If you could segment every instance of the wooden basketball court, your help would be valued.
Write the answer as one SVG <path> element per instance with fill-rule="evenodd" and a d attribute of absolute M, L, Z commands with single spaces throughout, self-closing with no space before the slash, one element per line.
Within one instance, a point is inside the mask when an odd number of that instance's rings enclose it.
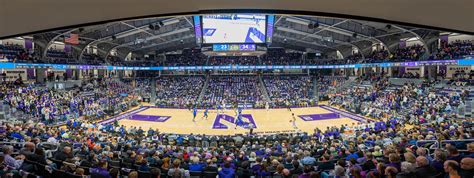
<path fill-rule="evenodd" d="M 240 126 L 236 126 L 233 121 L 218 119 L 218 113 L 214 110 L 209 110 L 208 118 L 203 118 L 203 114 L 204 110 L 199 109 L 194 123 L 192 110 L 184 109 L 179 109 L 159 108 L 146 106 L 135 113 L 125 117 L 119 121 L 119 125 L 141 127 L 145 130 L 158 128 L 160 132 L 182 134 L 188 134 L 225 135 L 241 134 L 249 132 L 249 129 Z M 301 131 L 312 133 L 316 127 L 324 131 L 327 127 L 336 126 L 340 126 L 344 124 L 352 125 L 354 123 L 367 121 L 360 119 L 364 117 L 358 116 L 359 120 L 347 114 L 329 109 L 319 106 L 318 107 L 296 108 L 292 108 L 291 112 L 287 109 L 271 109 L 268 111 L 265 109 L 244 109 L 241 113 L 245 116 L 242 120 L 247 123 L 254 122 L 256 127 L 253 132 L 262 134 L 283 133 L 291 133 Z M 236 110 L 226 110 L 219 113 L 221 118 L 232 119 L 236 118 Z M 295 116 L 297 129 L 293 128 L 293 121 L 292 112 Z M 316 120 L 305 120 L 302 118 L 310 119 L 312 116 Z M 151 118 L 157 118 L 153 121 L 145 121 Z M 147 118 L 140 121 L 138 116 Z"/>

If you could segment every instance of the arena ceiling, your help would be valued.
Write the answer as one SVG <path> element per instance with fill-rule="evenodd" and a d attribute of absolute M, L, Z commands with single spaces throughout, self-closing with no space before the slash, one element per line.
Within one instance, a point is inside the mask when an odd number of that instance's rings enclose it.
<path fill-rule="evenodd" d="M 78 1 L 34 0 L 0 0 L 0 38 L 6 38 L 20 35 L 35 34 L 35 39 L 43 39 L 44 46 L 48 46 L 55 40 L 60 40 L 64 34 L 71 32 L 79 33 L 81 37 L 81 45 L 74 47 L 79 50 L 78 56 L 82 55 L 84 47 L 91 45 L 97 46 L 103 55 L 107 55 L 112 49 L 116 49 L 123 54 L 133 51 L 139 53 L 146 53 L 152 51 L 169 51 L 196 46 L 191 15 L 196 14 L 222 13 L 229 12 L 259 12 L 277 14 L 273 42 L 272 46 L 289 48 L 303 51 L 309 48 L 321 51 L 330 50 L 337 50 L 347 54 L 353 47 L 363 51 L 368 50 L 373 43 L 380 43 L 390 49 L 397 44 L 400 38 L 409 38 L 416 37 L 426 43 L 435 38 L 439 32 L 447 31 L 474 34 L 474 0 L 460 0 L 448 3 L 441 0 L 390 0 L 361 0 L 357 1 L 343 0 L 322 1 L 308 0 L 289 1 L 279 0 L 253 0 L 225 1 L 205 0 L 193 1 L 185 0 L 163 1 L 137 0 L 103 0 L 99 1 L 87 0 Z M 152 30 L 147 27 L 151 24 L 158 24 L 163 26 L 158 30 Z M 308 24 L 319 24 L 318 28 L 308 28 Z"/>

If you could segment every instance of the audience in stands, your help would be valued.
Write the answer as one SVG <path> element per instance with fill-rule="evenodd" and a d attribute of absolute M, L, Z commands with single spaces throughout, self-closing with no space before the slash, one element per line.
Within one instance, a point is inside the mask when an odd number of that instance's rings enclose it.
<path fill-rule="evenodd" d="M 257 65 L 261 62 L 259 62 L 259 58 L 255 56 L 230 56 L 228 57 L 212 57 L 208 59 L 207 65 L 217 66 L 222 65 Z"/>
<path fill-rule="evenodd" d="M 472 177 L 474 165 L 474 144 L 461 142 L 456 140 L 472 138 L 472 117 L 467 120 L 460 119 L 455 107 L 459 103 L 465 102 L 463 94 L 453 94 L 445 95 L 438 93 L 428 84 L 417 86 L 409 83 L 390 91 L 390 82 L 382 75 L 367 75 L 358 79 L 360 83 L 369 83 L 371 87 L 356 89 L 348 89 L 332 99 L 331 103 L 358 110 L 376 119 L 369 122 L 329 127 L 324 130 L 315 129 L 314 133 L 304 133 L 261 135 L 248 134 L 227 136 L 183 135 L 161 133 L 157 130 L 122 126 L 115 122 L 100 124 L 91 118 L 74 116 L 68 119 L 65 127 L 58 127 L 38 122 L 0 122 L 0 139 L 10 142 L 2 145 L 0 176 L 30 174 L 53 177 L 61 172 L 70 176 L 88 175 L 106 177 L 126 176 L 133 177 L 141 177 L 145 174 L 156 176 L 185 177 L 200 174 L 211 177 L 251 177 L 265 177 L 269 176 L 290 177 L 342 176 L 351 177 Z M 124 97 L 115 97 L 123 93 L 135 93 L 131 86 L 140 87 L 147 85 L 145 81 L 130 82 L 126 81 L 105 80 L 93 82 L 78 93 L 41 89 L 31 86 L 2 85 L 3 99 L 14 108 L 33 113 L 39 109 L 28 109 L 24 103 L 34 103 L 39 106 L 53 108 L 69 105 L 70 111 L 74 112 L 85 113 L 103 99 L 113 100 L 110 106 L 127 99 Z M 258 78 L 254 76 L 210 76 L 208 90 L 213 93 L 205 93 L 204 103 L 218 102 L 218 98 L 225 100 L 227 104 L 255 102 L 263 100 L 259 90 L 265 87 L 274 98 L 283 98 L 287 95 L 297 97 L 309 97 L 313 87 L 311 78 L 299 76 L 287 77 L 263 77 L 264 86 L 259 86 Z M 188 93 L 185 95 L 199 95 L 179 88 L 178 84 L 187 86 L 192 89 L 204 82 L 204 78 L 196 77 L 159 78 L 157 85 L 163 84 L 158 90 L 180 90 L 162 95 L 166 97 L 183 97 L 176 93 Z M 425 145 L 416 143 L 422 140 L 435 141 L 450 140 L 452 144 L 444 145 Z M 296 87 L 296 92 L 284 94 L 281 92 L 289 87 Z M 104 96 L 99 91 L 105 88 L 109 90 Z M 95 97 L 86 97 L 88 91 Z M 40 112 L 41 117 L 47 117 L 44 112 Z M 467 153 L 460 150 L 467 148 Z"/>
<path fill-rule="evenodd" d="M 417 44 L 403 48 L 399 48 L 390 54 L 390 61 L 396 62 L 399 61 L 414 61 L 423 59 L 423 56 L 425 53 L 426 52 L 424 46 Z"/>
<path fill-rule="evenodd" d="M 400 87 L 393 89 L 388 89 L 389 83 L 386 77 L 379 75 L 366 76 L 371 81 L 375 81 L 371 87 L 351 88 L 332 98 L 330 102 L 332 104 L 338 105 L 348 110 L 351 110 L 357 113 L 375 118 L 388 118 L 388 116 L 406 118 L 408 122 L 413 124 L 426 123 L 428 118 L 439 120 L 443 120 L 452 115 L 460 114 L 464 106 L 463 99 L 466 93 L 461 93 L 453 92 L 448 94 L 444 94 L 436 90 L 430 86 L 432 84 L 426 84 L 416 85 L 408 83 Z"/>
<path fill-rule="evenodd" d="M 118 66 L 137 66 L 141 67 L 150 66 L 193 66 L 216 65 L 314 65 L 338 65 L 360 63 L 399 62 L 425 60 L 439 60 L 460 59 L 466 56 L 474 55 L 473 45 L 471 40 L 456 40 L 449 43 L 444 41 L 441 42 L 440 48 L 433 50 L 431 56 L 426 56 L 425 48 L 421 45 L 416 44 L 411 46 L 396 49 L 390 53 L 384 49 L 373 51 L 364 58 L 361 53 L 355 53 L 342 59 L 331 59 L 311 58 L 303 57 L 303 53 L 291 52 L 286 52 L 284 48 L 269 48 L 266 54 L 259 57 L 251 56 L 213 57 L 209 58 L 197 49 L 186 49 L 180 54 L 167 54 L 164 59 L 135 59 L 126 61 L 116 56 L 109 56 L 105 61 L 100 55 L 84 53 L 83 58 L 84 62 L 91 65 L 101 65 L 108 64 Z M 74 59 L 73 55 L 62 50 L 52 49 L 48 49 L 46 52 L 47 59 L 41 59 L 40 52 L 32 50 L 26 50 L 23 46 L 5 43 L 0 45 L 0 59 L 4 59 L 10 62 L 58 63 L 63 64 L 80 64 L 78 60 Z"/>
<path fill-rule="evenodd" d="M 365 57 L 367 59 L 363 62 L 366 63 L 384 62 L 389 59 L 389 53 L 388 51 L 384 49 L 379 49 L 381 50 L 375 50 L 370 53 L 370 55 Z"/>
<path fill-rule="evenodd" d="M 49 63 L 67 64 L 76 62 L 78 61 L 74 61 L 73 58 L 72 54 L 69 52 L 65 52 L 64 50 L 60 50 L 54 49 L 51 48 L 46 51 L 46 57 L 49 58 L 45 61 Z"/>
<path fill-rule="evenodd" d="M 72 118 L 83 117 L 94 119 L 99 119 L 104 118 L 107 110 L 124 110 L 130 107 L 132 103 L 136 103 L 137 99 L 131 87 L 120 82 L 109 80 L 105 80 L 99 82 L 95 81 L 86 85 L 78 91 L 57 91 L 53 89 L 43 88 L 32 85 L 18 87 L 15 85 L 5 83 L 0 86 L 0 91 L 5 94 L 1 97 L 5 103 L 11 106 L 13 111 L 19 110 L 29 115 L 33 118 L 38 119 L 47 123 L 54 123 L 60 121 L 65 121 Z"/>
<path fill-rule="evenodd" d="M 325 97 L 329 94 L 335 94 L 335 93 L 337 90 L 337 88 L 346 82 L 347 78 L 343 76 L 322 76 L 324 77 L 320 77 L 317 82 L 318 86 L 319 97 Z"/>
<path fill-rule="evenodd" d="M 22 46 L 21 45 L 13 44 L 5 43 L 7 44 L 0 44 L 0 59 L 5 59 L 9 62 L 34 62 L 37 61 L 33 59 L 34 53 L 32 50 L 29 51 Z"/>
<path fill-rule="evenodd" d="M 175 107 L 177 108 L 182 107 L 186 107 L 190 108 L 191 106 L 195 105 L 202 89 L 205 81 L 203 76 L 199 76 L 181 77 L 179 76 L 175 77 L 172 76 L 168 77 L 161 77 L 157 79 L 156 90 L 156 105 L 163 107 Z"/>
<path fill-rule="evenodd" d="M 105 60 L 103 60 L 103 58 L 96 54 L 83 54 L 83 55 L 82 59 L 87 63 L 85 64 L 94 65 L 101 65 L 105 64 Z"/>
<path fill-rule="evenodd" d="M 306 106 L 315 105 L 313 89 L 314 85 L 311 77 L 305 76 L 269 76 L 263 78 L 264 84 L 268 93 L 270 100 L 272 104 L 278 107 L 295 106 Z"/>
<path fill-rule="evenodd" d="M 204 55 L 200 50 L 190 49 L 184 49 L 182 53 L 183 54 L 167 54 L 164 63 L 165 66 L 201 66 L 206 65 L 207 60 L 207 56 Z"/>
<path fill-rule="evenodd" d="M 347 62 L 348 60 L 348 63 L 355 63 L 363 58 L 362 54 L 359 52 L 353 52 L 352 54 L 346 57 L 345 58 Z"/>
<path fill-rule="evenodd" d="M 430 59 L 443 59 L 441 60 L 448 59 L 459 59 L 464 57 L 465 56 L 470 55 L 474 55 L 474 48 L 471 40 L 457 40 L 448 44 L 445 40 L 441 42 L 441 47 L 437 49 L 436 53 L 435 55 L 430 57 Z"/>
<path fill-rule="evenodd" d="M 201 102 L 204 106 L 209 107 L 214 107 L 218 105 L 227 105 L 233 108 L 239 105 L 251 105 L 250 107 L 262 107 L 264 106 L 262 94 L 260 90 L 262 86 L 259 85 L 259 81 L 257 77 L 253 76 L 211 76 L 209 79 L 208 87 L 205 92 L 203 98 Z M 249 106 L 242 106 L 247 107 Z"/>
<path fill-rule="evenodd" d="M 290 53 L 286 53 L 284 48 L 269 48 L 266 54 L 261 57 L 261 63 L 264 65 L 295 65 L 302 64 L 303 60 L 302 53 L 298 53 L 294 52 Z"/>

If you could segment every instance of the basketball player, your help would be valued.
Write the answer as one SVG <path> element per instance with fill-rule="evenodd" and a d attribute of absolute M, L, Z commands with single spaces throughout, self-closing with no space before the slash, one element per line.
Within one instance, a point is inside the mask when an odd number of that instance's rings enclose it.
<path fill-rule="evenodd" d="M 270 103 L 266 102 L 265 107 L 268 112 L 269 110 L 269 104 Z"/>
<path fill-rule="evenodd" d="M 290 111 L 293 111 L 291 109 L 291 105 L 289 101 L 286 101 L 286 103 L 288 111 L 292 112 Z"/>
<path fill-rule="evenodd" d="M 193 122 L 195 122 L 195 119 L 197 115 L 197 109 L 198 108 L 194 107 L 193 112 Z"/>
<path fill-rule="evenodd" d="M 241 108 L 237 106 L 237 116 L 240 116 L 242 113 L 242 108 Z"/>
<path fill-rule="evenodd" d="M 298 129 L 296 125 L 296 118 L 293 112 L 292 115 L 292 121 L 293 127 L 294 129 Z"/>
<path fill-rule="evenodd" d="M 209 109 L 207 107 L 204 112 L 204 116 L 201 118 L 206 118 L 207 121 L 208 118 L 208 113 Z"/>
<path fill-rule="evenodd" d="M 222 100 L 222 105 L 221 106 L 224 112 L 226 109 L 225 105 L 226 106 L 225 104 L 225 100 Z"/>
<path fill-rule="evenodd" d="M 237 129 L 237 126 L 243 126 L 244 122 L 242 119 L 241 110 L 239 110 L 236 119 L 237 117 L 235 124 L 235 128 L 233 129 Z"/>
<path fill-rule="evenodd" d="M 218 115 L 220 112 L 224 113 L 223 108 L 225 106 L 217 104 L 216 105 L 216 111 Z"/>
<path fill-rule="evenodd" d="M 249 133 L 251 136 L 253 134 L 253 130 L 255 127 L 256 126 L 252 123 L 249 123 L 248 129 L 249 127 L 249 130 L 250 128 Z"/>
<path fill-rule="evenodd" d="M 234 109 L 235 116 L 236 118 L 239 114 L 238 113 L 238 109 L 236 105 L 235 107 L 235 111 Z M 231 107 L 231 109 L 232 109 L 232 108 Z"/>

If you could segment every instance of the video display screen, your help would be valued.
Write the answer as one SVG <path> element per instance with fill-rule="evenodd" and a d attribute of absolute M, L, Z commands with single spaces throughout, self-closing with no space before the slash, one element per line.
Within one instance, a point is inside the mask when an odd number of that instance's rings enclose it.
<path fill-rule="evenodd" d="M 202 27 L 203 43 L 207 44 L 222 43 L 266 43 L 266 15 L 252 14 L 219 14 L 217 15 L 210 15 L 202 16 Z"/>

